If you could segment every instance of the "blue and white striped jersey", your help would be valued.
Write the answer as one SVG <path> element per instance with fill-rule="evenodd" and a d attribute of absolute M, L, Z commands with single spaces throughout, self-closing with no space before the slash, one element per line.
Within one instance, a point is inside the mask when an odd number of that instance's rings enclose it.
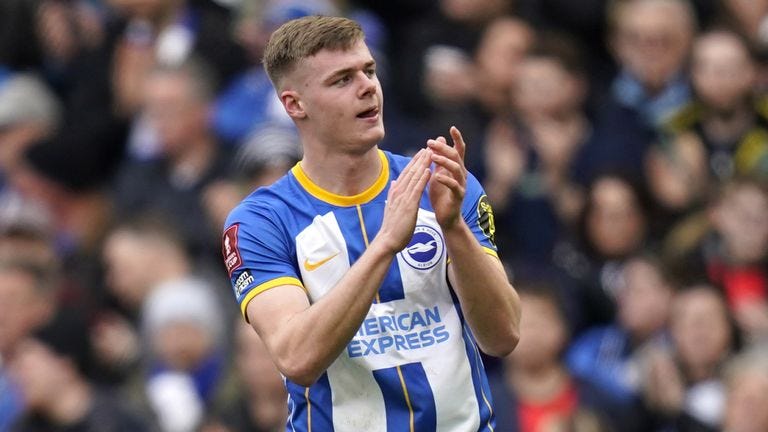
<path fill-rule="evenodd" d="M 288 431 L 315 432 L 438 431 L 442 432 L 493 431 L 494 420 L 487 380 L 476 343 L 464 319 L 457 299 L 447 281 L 447 254 L 442 234 L 425 191 L 422 198 L 414 235 L 408 246 L 396 256 L 361 327 L 342 353 L 314 385 L 306 388 L 286 380 L 289 397 Z M 408 158 L 380 151 L 383 168 L 378 180 L 367 190 L 357 196 L 341 196 L 329 193 L 311 182 L 298 164 L 285 176 L 269 187 L 259 189 L 244 200 L 228 217 L 223 238 L 223 253 L 237 299 L 243 312 L 251 299 L 268 289 L 287 284 L 302 286 L 312 304 L 328 293 L 361 255 L 379 230 L 390 180 L 396 178 L 408 162 Z M 486 252 L 495 256 L 492 213 L 479 182 L 470 174 L 462 214 Z"/>

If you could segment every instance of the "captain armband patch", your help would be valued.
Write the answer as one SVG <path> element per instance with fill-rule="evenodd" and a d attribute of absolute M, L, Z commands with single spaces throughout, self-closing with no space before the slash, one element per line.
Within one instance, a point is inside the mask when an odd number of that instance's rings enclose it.
<path fill-rule="evenodd" d="M 496 247 L 495 240 L 495 221 L 492 207 L 487 196 L 488 195 L 483 195 L 478 202 L 477 208 L 478 220 L 478 225 L 482 232 L 490 241 Z"/>

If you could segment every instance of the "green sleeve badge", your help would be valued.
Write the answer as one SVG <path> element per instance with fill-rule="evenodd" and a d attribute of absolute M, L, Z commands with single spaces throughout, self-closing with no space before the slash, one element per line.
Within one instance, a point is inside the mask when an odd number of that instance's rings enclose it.
<path fill-rule="evenodd" d="M 492 207 L 488 199 L 487 195 L 483 195 L 478 202 L 477 210 L 478 216 L 478 225 L 483 233 L 491 242 L 495 247 L 495 221 Z"/>

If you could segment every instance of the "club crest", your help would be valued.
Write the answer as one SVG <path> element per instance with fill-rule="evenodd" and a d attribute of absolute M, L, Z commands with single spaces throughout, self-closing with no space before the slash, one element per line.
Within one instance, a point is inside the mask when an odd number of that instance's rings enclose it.
<path fill-rule="evenodd" d="M 442 237 L 438 231 L 431 227 L 424 225 L 416 225 L 413 237 L 405 249 L 400 252 L 403 259 L 412 267 L 421 270 L 425 270 L 433 267 L 439 262 L 443 255 L 445 247 Z"/>

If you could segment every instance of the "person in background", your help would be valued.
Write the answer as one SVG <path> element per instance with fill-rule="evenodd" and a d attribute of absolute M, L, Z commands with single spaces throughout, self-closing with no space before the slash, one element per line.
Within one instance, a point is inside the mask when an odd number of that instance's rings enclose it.
<path fill-rule="evenodd" d="M 742 336 L 747 343 L 764 339 L 768 333 L 768 274 L 765 265 L 768 257 L 768 192 L 761 182 L 748 178 L 735 178 L 728 181 L 713 194 L 706 212 L 706 220 L 702 227 L 687 231 L 689 227 L 683 225 L 675 228 L 667 240 L 666 258 L 682 275 L 705 275 L 712 284 L 722 289 Z"/>
<path fill-rule="evenodd" d="M 149 212 L 158 213 L 172 222 L 188 243 L 192 255 L 199 264 L 211 266 L 217 252 L 216 243 L 216 230 L 205 212 L 202 198 L 205 188 L 215 180 L 225 177 L 230 165 L 229 155 L 221 148 L 208 122 L 214 90 L 213 78 L 207 65 L 196 58 L 176 66 L 160 66 L 153 69 L 143 84 L 143 110 L 157 132 L 161 148 L 161 157 L 148 160 L 128 160 L 124 165 L 116 181 L 113 197 L 117 213 L 126 217 Z"/>
<path fill-rule="evenodd" d="M 143 416 L 113 394 L 95 388 L 84 375 L 82 359 L 75 348 L 83 343 L 59 338 L 33 337 L 24 340 L 17 349 L 9 367 L 11 376 L 18 385 L 23 396 L 25 405 L 25 415 L 10 428 L 14 432 L 84 432 L 93 431 L 138 432 L 151 431 L 151 423 Z"/>
<path fill-rule="evenodd" d="M 617 0 L 610 3 L 608 9 L 609 33 L 608 42 L 619 65 L 619 72 L 612 82 L 610 92 L 596 113 L 592 138 L 579 154 L 575 173 L 586 184 L 597 174 L 606 169 L 621 170 L 637 180 L 643 179 L 643 163 L 646 151 L 656 139 L 657 130 L 671 114 L 688 102 L 691 96 L 685 68 L 690 46 L 697 26 L 695 14 L 688 0 Z"/>
<path fill-rule="evenodd" d="M 505 358 L 503 375 L 490 383 L 498 417 L 497 430 L 509 432 L 537 432 L 567 430 L 589 430 L 596 431 L 603 430 L 599 413 L 591 410 L 589 398 L 595 399 L 595 393 L 588 390 L 570 374 L 563 361 L 562 355 L 569 342 L 569 330 L 561 301 L 553 288 L 545 282 L 534 282 L 519 281 L 515 284 L 519 291 L 524 312 L 521 321 L 521 340 L 514 352 Z M 593 427 L 586 429 L 590 423 Z"/>
<path fill-rule="evenodd" d="M 589 329 L 576 338 L 569 348 L 566 357 L 566 363 L 571 374 L 595 389 L 596 393 L 605 396 L 600 398 L 602 405 L 596 408 L 601 412 L 605 413 L 611 423 L 620 430 L 647 431 L 649 424 L 641 401 L 642 353 L 650 347 L 668 344 L 666 325 L 672 293 L 672 288 L 661 268 L 660 263 L 650 256 L 637 255 L 629 259 L 623 267 L 620 277 L 623 283 L 616 295 L 617 315 L 614 323 Z"/>
<path fill-rule="evenodd" d="M 203 430 L 207 432 L 236 432 L 241 431 L 264 432 L 278 432 L 284 430 L 288 413 L 285 402 L 287 395 L 281 374 L 273 362 L 265 345 L 256 332 L 239 318 L 235 326 L 235 338 L 234 361 L 236 372 L 238 393 L 236 398 L 220 408 L 212 420 L 209 420 Z"/>
<path fill-rule="evenodd" d="M 23 155 L 27 148 L 38 141 L 50 136 L 57 131 L 62 114 L 60 103 L 47 84 L 34 74 L 30 73 L 9 73 L 4 78 L 0 78 L 0 189 L 4 186 L 7 176 L 22 161 Z"/>
<path fill-rule="evenodd" d="M 668 325 L 672 342 L 670 347 L 653 347 L 644 353 L 643 396 L 655 423 L 654 430 L 674 430 L 680 432 L 713 432 L 721 430 L 725 401 L 725 391 L 722 382 L 722 368 L 736 348 L 737 333 L 727 304 L 721 292 L 706 283 L 683 287 L 673 296 Z"/>
<path fill-rule="evenodd" d="M 706 201 L 707 191 L 733 177 L 750 175 L 760 178 L 768 178 L 768 97 L 755 95 L 756 62 L 746 42 L 733 31 L 717 29 L 699 35 L 694 42 L 692 51 L 691 76 L 695 99 L 672 117 L 666 125 L 661 140 L 649 151 L 647 163 L 647 180 L 656 200 L 669 212 L 675 215 L 686 214 L 699 209 Z"/>
<path fill-rule="evenodd" d="M 225 348 L 228 340 L 225 334 L 226 322 L 224 313 L 211 285 L 192 279 L 183 279 L 165 283 L 153 289 L 144 303 L 141 314 L 142 340 L 146 341 L 147 374 L 145 382 L 146 397 L 163 432 L 193 431 L 202 425 L 207 412 L 213 407 L 218 397 L 226 366 Z"/>
<path fill-rule="evenodd" d="M 573 295 L 580 300 L 580 315 L 574 317 L 574 335 L 589 326 L 612 323 L 616 314 L 616 299 L 620 294 L 622 283 L 621 276 L 624 263 L 648 245 L 650 213 L 643 189 L 623 175 L 615 173 L 603 173 L 587 188 L 585 202 L 573 240 L 567 239 L 555 245 L 552 259 L 555 266 L 563 272 Z"/>
<path fill-rule="evenodd" d="M 583 203 L 583 191 L 574 183 L 571 173 L 574 156 L 589 137 L 590 126 L 583 110 L 587 89 L 579 50 L 560 35 L 540 34 L 535 44 L 516 66 L 516 78 L 510 89 L 514 112 L 497 116 L 495 121 L 489 126 L 484 143 L 485 169 L 484 186 L 497 211 L 496 219 L 504 229 L 498 234 L 498 242 L 519 261 L 538 261 L 550 259 L 555 244 L 574 229 Z"/>

